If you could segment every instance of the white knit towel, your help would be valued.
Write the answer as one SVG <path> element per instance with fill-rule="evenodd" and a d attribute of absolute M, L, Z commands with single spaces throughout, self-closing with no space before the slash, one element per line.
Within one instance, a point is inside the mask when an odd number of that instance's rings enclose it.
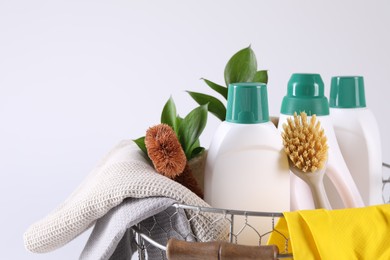
<path fill-rule="evenodd" d="M 169 207 L 177 201 L 164 197 L 150 197 L 140 199 L 130 198 L 126 199 L 119 205 L 110 210 L 106 215 L 98 219 L 88 240 L 80 256 L 79 260 L 126 260 L 131 259 L 132 255 L 137 249 L 136 235 L 129 228 L 140 223 L 139 228 L 155 241 L 162 245 L 166 245 L 169 238 L 174 238 L 189 241 L 196 241 L 192 233 L 191 227 L 184 210 L 180 208 Z M 161 259 L 162 251 L 151 245 L 145 248 L 149 259 Z"/>
<path fill-rule="evenodd" d="M 65 202 L 43 219 L 30 226 L 24 235 L 25 246 L 29 251 L 39 253 L 52 251 L 66 244 L 94 224 L 96 220 L 105 215 L 109 210 L 118 205 L 126 198 L 167 197 L 184 204 L 205 207 L 210 206 L 185 187 L 157 173 L 132 140 L 124 140 L 110 151 Z M 207 241 L 224 238 L 226 234 L 222 222 L 220 227 L 213 227 L 214 232 L 210 232 L 210 222 L 219 216 L 208 215 L 207 218 L 197 217 L 197 221 L 191 222 L 191 227 L 196 237 L 203 241 Z M 189 218 L 195 213 L 188 211 Z"/>

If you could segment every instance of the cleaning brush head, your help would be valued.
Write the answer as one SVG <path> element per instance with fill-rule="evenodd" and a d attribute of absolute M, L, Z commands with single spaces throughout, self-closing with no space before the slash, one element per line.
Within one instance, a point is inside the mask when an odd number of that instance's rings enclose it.
<path fill-rule="evenodd" d="M 319 121 L 316 121 L 316 115 L 312 116 L 309 123 L 305 112 L 301 112 L 299 117 L 296 112 L 294 115 L 294 119 L 290 118 L 287 119 L 287 123 L 283 124 L 283 128 L 284 132 L 282 133 L 283 143 L 285 151 L 293 165 L 300 170 L 304 172 L 313 172 L 323 168 L 327 160 L 327 154 L 328 150 L 327 139 Z"/>

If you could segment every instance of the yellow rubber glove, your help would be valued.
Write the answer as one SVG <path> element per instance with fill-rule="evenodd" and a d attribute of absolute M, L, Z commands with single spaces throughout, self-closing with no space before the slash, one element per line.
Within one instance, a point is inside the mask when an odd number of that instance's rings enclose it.
<path fill-rule="evenodd" d="M 286 248 L 284 236 L 290 239 L 288 247 L 288 251 L 293 254 L 295 260 L 323 259 L 327 260 L 340 259 L 344 259 L 348 260 L 353 259 L 390 259 L 390 204 L 386 204 L 375 206 L 336 210 L 308 210 L 284 213 L 285 218 L 280 218 L 275 228 L 281 233 L 273 232 L 269 240 L 268 244 L 276 244 L 281 252 Z"/>

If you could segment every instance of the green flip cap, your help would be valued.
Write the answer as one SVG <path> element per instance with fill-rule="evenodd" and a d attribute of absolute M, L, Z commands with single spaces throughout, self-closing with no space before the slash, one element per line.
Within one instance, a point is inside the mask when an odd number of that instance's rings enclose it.
<path fill-rule="evenodd" d="M 332 77 L 331 81 L 331 85 L 329 103 L 330 107 L 335 108 L 359 108 L 366 107 L 365 95 L 364 86 L 364 80 L 362 76 L 338 76 L 336 77 Z"/>
<path fill-rule="evenodd" d="M 294 73 L 290 78 L 287 88 L 287 95 L 283 99 L 281 109 L 281 113 L 287 115 L 293 115 L 295 111 L 299 114 L 301 112 L 306 112 L 308 116 L 315 114 L 318 116 L 329 115 L 329 106 L 327 98 L 324 95 L 324 84 L 320 75 L 318 74 L 310 74 Z"/>
<path fill-rule="evenodd" d="M 268 100 L 267 95 L 267 88 L 266 84 L 262 83 L 231 83 L 228 88 L 227 108 L 226 121 L 229 122 L 241 124 L 254 124 L 261 123 L 269 121 Z"/>

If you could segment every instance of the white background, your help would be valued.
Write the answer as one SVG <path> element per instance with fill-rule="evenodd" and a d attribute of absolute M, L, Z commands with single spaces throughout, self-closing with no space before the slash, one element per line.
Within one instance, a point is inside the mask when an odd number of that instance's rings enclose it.
<path fill-rule="evenodd" d="M 329 95 L 330 77 L 336 75 L 361 75 L 365 77 L 367 103 L 378 119 L 382 138 L 384 160 L 390 163 L 390 119 L 390 2 L 386 0 L 378 1 L 233 1 L 221 0 L 115 1 L 70 0 L 57 1 L 0 0 L 0 206 L 0 259 L 77 259 L 86 241 L 89 231 L 67 245 L 51 253 L 39 255 L 27 252 L 23 246 L 22 235 L 29 225 L 42 218 L 63 201 L 77 186 L 103 155 L 121 139 L 141 137 L 148 127 L 158 123 L 163 105 L 171 95 L 175 100 L 179 114 L 183 116 L 197 106 L 184 90 L 212 93 L 199 78 L 204 77 L 222 84 L 224 67 L 229 58 L 238 50 L 251 45 L 257 56 L 260 69 L 269 69 L 269 106 L 271 115 L 278 115 L 289 77 L 293 72 L 313 72 L 321 74 L 326 85 L 325 94 Z M 210 114 L 207 127 L 200 140 L 206 148 L 219 121 Z"/>

